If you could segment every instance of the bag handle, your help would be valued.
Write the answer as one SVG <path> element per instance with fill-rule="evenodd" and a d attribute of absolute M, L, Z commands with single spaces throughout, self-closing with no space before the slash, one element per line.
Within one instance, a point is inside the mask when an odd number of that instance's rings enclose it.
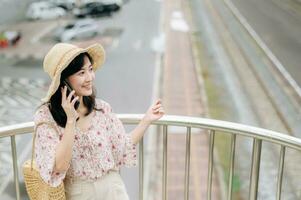
<path fill-rule="evenodd" d="M 47 122 L 43 121 L 45 122 L 40 122 L 35 125 L 33 138 L 32 149 L 31 164 L 31 170 L 33 167 L 33 162 L 34 158 L 35 146 L 36 132 L 38 127 L 43 124 L 47 124 L 51 127 L 55 129 L 58 133 L 60 132 L 57 126 L 54 125 L 54 123 L 48 122 Z"/>

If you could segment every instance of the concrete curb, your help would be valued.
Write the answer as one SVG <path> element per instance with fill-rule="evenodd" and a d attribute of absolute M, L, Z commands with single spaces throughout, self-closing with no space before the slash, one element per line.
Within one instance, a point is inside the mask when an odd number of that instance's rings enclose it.
<path fill-rule="evenodd" d="M 158 147 L 157 142 L 156 144 L 158 133 L 157 135 L 158 129 L 154 127 L 150 127 L 147 135 L 148 139 L 148 144 L 145 145 L 147 154 L 146 156 L 149 156 L 149 159 L 145 159 L 144 168 L 145 173 L 144 174 L 144 184 L 145 182 L 143 189 L 144 190 L 143 195 L 143 199 L 148 200 L 152 200 L 156 199 L 156 195 L 154 190 L 154 186 L 150 185 L 154 183 L 155 183 L 155 178 L 154 173 L 156 173 L 156 169 L 157 163 L 156 163 Z M 162 57 L 164 56 L 164 52 L 157 52 L 156 55 L 156 62 L 155 66 L 154 79 L 153 83 L 154 83 L 152 94 L 152 102 L 159 98 L 162 98 L 162 93 L 161 89 L 162 81 Z M 159 34 L 159 35 L 163 32 L 164 28 L 163 18 L 164 14 L 163 4 L 161 2 L 160 9 Z"/>

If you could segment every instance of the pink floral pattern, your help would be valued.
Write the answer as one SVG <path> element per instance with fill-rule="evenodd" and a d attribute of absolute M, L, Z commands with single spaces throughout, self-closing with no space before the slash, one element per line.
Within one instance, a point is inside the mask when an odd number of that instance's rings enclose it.
<path fill-rule="evenodd" d="M 132 143 L 131 136 L 126 133 L 122 123 L 112 111 L 111 106 L 103 100 L 97 99 L 96 102 L 96 107 L 102 111 L 96 111 L 92 120 L 92 124 L 87 131 L 83 132 L 77 127 L 75 133 L 75 138 L 72 157 L 69 169 L 65 172 L 56 172 L 53 170 L 55 163 L 55 150 L 63 135 L 64 129 L 56 124 L 49 110 L 47 105 L 42 105 L 37 111 L 34 117 L 35 124 L 42 122 L 49 122 L 54 124 L 58 128 L 59 132 L 54 128 L 47 124 L 43 124 L 37 127 L 36 133 L 35 152 L 36 163 L 40 172 L 41 176 L 45 182 L 52 186 L 57 186 L 63 181 L 66 176 L 71 179 L 76 177 L 85 180 L 94 180 L 98 179 L 111 170 L 119 170 L 121 166 L 132 167 L 137 165 L 136 145 Z"/>

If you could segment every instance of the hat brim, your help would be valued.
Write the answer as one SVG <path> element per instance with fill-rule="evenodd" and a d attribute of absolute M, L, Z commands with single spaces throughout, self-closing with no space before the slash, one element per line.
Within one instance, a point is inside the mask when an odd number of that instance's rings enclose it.
<path fill-rule="evenodd" d="M 49 101 L 51 97 L 57 90 L 60 84 L 60 80 L 62 71 L 67 68 L 67 67 L 75 57 L 76 57 L 80 54 L 85 52 L 89 54 L 92 60 L 92 66 L 94 71 L 95 71 L 100 68 L 104 64 L 105 60 L 105 52 L 103 47 L 99 44 L 94 44 L 85 48 L 78 48 L 78 51 L 74 52 L 73 53 L 68 59 L 64 61 L 64 63 L 60 66 L 52 79 L 52 81 L 48 89 L 47 94 L 44 98 L 41 99 L 42 102 L 49 102 Z"/>
<path fill-rule="evenodd" d="M 91 57 L 93 64 L 92 62 L 92 66 L 95 71 L 103 65 L 105 60 L 105 52 L 103 48 L 100 44 L 95 44 L 86 48 L 84 52 L 87 52 Z"/>

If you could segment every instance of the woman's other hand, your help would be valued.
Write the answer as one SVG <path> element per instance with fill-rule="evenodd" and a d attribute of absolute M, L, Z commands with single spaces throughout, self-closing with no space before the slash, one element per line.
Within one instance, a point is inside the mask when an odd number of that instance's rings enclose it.
<path fill-rule="evenodd" d="M 62 96 L 62 104 L 61 104 L 67 116 L 67 123 L 75 123 L 77 119 L 79 116 L 78 112 L 75 110 L 74 105 L 77 99 L 78 101 L 79 97 L 77 95 L 76 97 L 72 99 L 72 97 L 75 93 L 74 89 L 67 97 L 67 88 L 65 85 L 64 88 L 61 88 Z"/>
<path fill-rule="evenodd" d="M 159 98 L 147 111 L 143 119 L 144 120 L 149 123 L 150 123 L 159 119 L 165 114 L 165 112 L 161 103 L 161 101 Z"/>

